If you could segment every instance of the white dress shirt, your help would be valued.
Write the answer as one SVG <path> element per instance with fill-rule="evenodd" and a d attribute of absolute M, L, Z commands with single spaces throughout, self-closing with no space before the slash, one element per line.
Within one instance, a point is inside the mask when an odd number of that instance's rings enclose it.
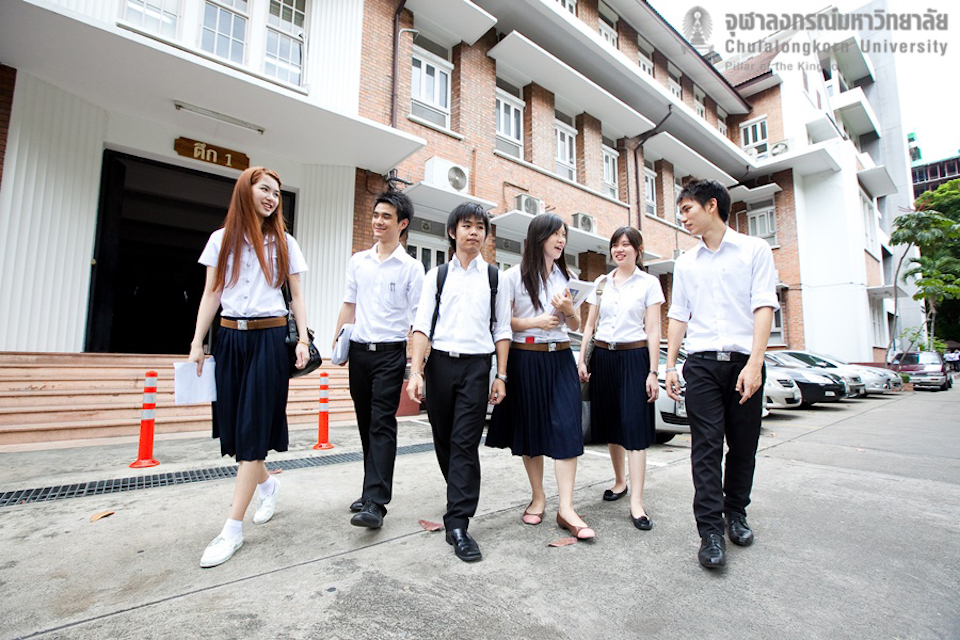
<path fill-rule="evenodd" d="M 645 314 L 648 307 L 665 302 L 663 291 L 658 278 L 643 271 L 636 266 L 634 272 L 623 284 L 615 285 L 613 276 L 615 270 L 596 279 L 598 286 L 602 278 L 608 279 L 600 296 L 599 323 L 596 329 L 595 339 L 610 343 L 625 343 L 646 340 L 648 336 L 645 329 Z M 597 305 L 597 294 L 595 290 L 586 297 L 589 304 Z"/>
<path fill-rule="evenodd" d="M 224 288 L 221 295 L 222 316 L 244 318 L 277 317 L 287 315 L 287 309 L 281 289 L 274 286 L 272 279 L 268 281 L 262 269 L 253 246 L 245 240 L 241 250 L 241 263 L 238 281 L 232 286 L 225 286 L 230 282 L 235 255 L 231 254 L 227 259 Z M 222 228 L 212 233 L 198 261 L 199 263 L 209 267 L 217 267 L 225 230 Z M 291 235 L 286 234 L 289 259 L 289 274 L 303 273 L 308 269 L 302 252 L 296 240 Z M 267 263 L 271 265 L 274 271 L 277 267 L 277 258 L 272 235 L 264 239 L 264 247 Z"/>
<path fill-rule="evenodd" d="M 420 299 L 424 275 L 423 264 L 410 256 L 402 245 L 398 245 L 389 257 L 381 262 L 378 254 L 379 242 L 370 249 L 356 253 L 350 259 L 347 270 L 347 289 L 344 302 L 357 304 L 351 341 L 367 343 L 397 342 L 406 340 Z"/>
<path fill-rule="evenodd" d="M 547 313 L 554 313 L 560 318 L 560 325 L 551 330 L 546 330 L 535 328 L 513 333 L 513 342 L 525 342 L 528 337 L 532 337 L 536 343 L 562 342 L 569 340 L 564 316 L 553 307 L 551 300 L 554 295 L 565 291 L 568 281 L 558 266 L 554 263 L 554 267 L 545 284 L 541 282 L 539 297 L 541 306 L 539 310 L 535 308 L 521 277 L 520 265 L 514 266 L 500 276 L 508 283 L 512 305 L 512 316 L 519 318 L 532 318 Z"/>
<path fill-rule="evenodd" d="M 753 311 L 763 307 L 780 308 L 777 298 L 774 263 L 771 248 L 765 240 L 741 234 L 727 227 L 716 252 L 709 250 L 702 240 L 695 248 L 681 255 L 676 261 L 669 318 L 688 323 L 686 338 L 686 350 L 692 353 L 704 351 L 732 351 L 749 354 L 752 348 L 754 322 Z"/>
<path fill-rule="evenodd" d="M 493 337 L 490 331 L 490 292 L 487 263 L 479 255 L 464 269 L 455 255 L 450 261 L 441 297 L 439 315 L 431 347 L 435 349 L 462 354 L 481 354 L 494 353 L 496 341 L 512 338 L 509 287 L 505 284 L 503 274 L 499 276 Z M 439 267 L 435 267 L 426 274 L 413 329 L 429 336 L 433 314 L 436 306 L 437 274 Z"/>

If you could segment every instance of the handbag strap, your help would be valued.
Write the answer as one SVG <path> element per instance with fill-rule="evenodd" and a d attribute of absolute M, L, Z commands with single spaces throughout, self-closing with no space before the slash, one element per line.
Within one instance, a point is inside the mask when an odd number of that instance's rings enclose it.
<path fill-rule="evenodd" d="M 285 303 L 289 315 L 291 308 L 292 300 L 292 296 L 289 288 L 289 284 L 287 280 L 281 287 Z"/>
<path fill-rule="evenodd" d="M 601 299 L 603 290 L 609 276 L 605 276 L 598 284 L 596 294 L 597 292 L 597 316 L 590 339 L 594 339 L 600 323 L 601 305 Z"/>

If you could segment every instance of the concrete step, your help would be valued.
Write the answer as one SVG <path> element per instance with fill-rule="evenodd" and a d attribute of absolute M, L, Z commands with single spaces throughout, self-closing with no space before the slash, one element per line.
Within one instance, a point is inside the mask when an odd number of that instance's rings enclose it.
<path fill-rule="evenodd" d="M 0 391 L 0 410 L 16 407 L 68 407 L 86 404 L 109 404 L 128 407 L 140 407 L 143 395 L 142 389 L 120 388 L 113 387 L 100 389 L 79 388 L 57 389 L 33 389 L 28 393 L 18 390 Z M 289 401 L 302 401 L 307 400 L 316 402 L 319 398 L 319 389 L 299 387 L 289 389 Z M 350 401 L 349 389 L 346 385 L 335 387 L 331 385 L 328 396 L 331 402 L 342 401 Z M 174 390 L 159 388 L 157 394 L 157 402 L 161 405 L 174 405 Z"/>

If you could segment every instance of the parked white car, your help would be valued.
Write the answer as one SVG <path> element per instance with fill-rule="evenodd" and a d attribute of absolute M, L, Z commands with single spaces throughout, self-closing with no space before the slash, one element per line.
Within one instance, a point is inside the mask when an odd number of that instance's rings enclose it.
<path fill-rule="evenodd" d="M 799 408 L 802 403 L 802 395 L 799 387 L 788 372 L 778 367 L 766 365 L 766 381 L 764 387 L 765 408 L 770 409 L 790 409 Z"/>
<path fill-rule="evenodd" d="M 850 365 L 836 359 L 806 351 L 785 350 L 776 352 L 786 354 L 802 362 L 806 365 L 841 375 L 848 387 L 848 397 L 856 397 L 865 396 L 867 392 L 867 386 L 863 378 L 865 368 L 857 365 Z M 878 377 L 868 371 L 867 373 L 876 383 Z"/>

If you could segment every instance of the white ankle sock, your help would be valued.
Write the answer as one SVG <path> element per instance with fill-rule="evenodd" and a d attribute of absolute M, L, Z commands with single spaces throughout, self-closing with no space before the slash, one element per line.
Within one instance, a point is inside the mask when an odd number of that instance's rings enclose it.
<path fill-rule="evenodd" d="M 227 539 L 232 539 L 242 534 L 242 521 L 228 518 L 225 523 L 220 535 Z"/>
<path fill-rule="evenodd" d="M 257 485 L 260 497 L 265 498 L 273 494 L 275 490 L 276 482 L 274 478 L 271 476 L 265 481 Z"/>

